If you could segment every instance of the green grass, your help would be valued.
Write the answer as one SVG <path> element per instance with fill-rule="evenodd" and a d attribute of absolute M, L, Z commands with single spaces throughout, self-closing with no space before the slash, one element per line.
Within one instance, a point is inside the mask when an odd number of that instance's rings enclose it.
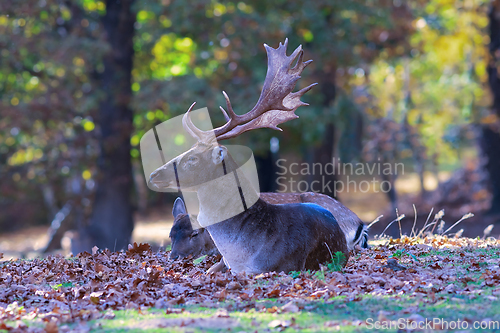
<path fill-rule="evenodd" d="M 478 258 L 482 256 L 487 256 L 490 258 L 500 258 L 500 250 L 496 248 L 475 248 L 473 249 L 463 249 L 462 253 L 463 252 L 474 253 Z M 460 252 L 452 249 L 448 250 L 444 250 L 431 250 L 427 252 L 420 255 L 420 257 L 425 257 L 433 255 L 450 256 L 459 256 Z M 401 251 L 398 250 L 394 252 Z"/>
<path fill-rule="evenodd" d="M 365 322 L 371 318 L 373 323 L 383 316 L 390 320 L 395 321 L 401 318 L 407 318 L 415 313 L 430 320 L 434 318 L 441 318 L 448 321 L 469 319 L 480 321 L 486 318 L 500 321 L 500 301 L 496 300 L 485 302 L 483 297 L 490 295 L 486 289 L 482 297 L 446 296 L 437 297 L 435 301 L 422 297 L 394 296 L 375 296 L 367 295 L 356 301 L 350 300 L 345 297 L 338 297 L 325 301 L 320 300 L 305 302 L 299 313 L 269 313 L 266 309 L 272 309 L 275 305 L 278 309 L 284 304 L 271 300 L 256 302 L 256 307 L 249 310 L 243 309 L 244 304 L 236 305 L 232 303 L 220 303 L 214 308 L 191 305 L 175 307 L 185 311 L 181 313 L 165 314 L 165 310 L 151 309 L 141 313 L 136 310 L 114 311 L 115 319 L 99 319 L 89 323 L 95 332 L 162 332 L 167 328 L 169 332 L 211 332 L 228 331 L 229 327 L 232 332 L 279 331 L 281 327 L 271 328 L 267 325 L 275 320 L 280 320 L 294 324 L 286 328 L 286 332 L 337 332 L 340 325 L 342 332 L 354 332 L 369 331 L 369 326 L 359 326 L 361 322 Z M 228 318 L 217 317 L 217 312 L 224 308 L 229 308 Z M 373 330 L 379 332 L 397 332 L 398 328 Z M 486 332 L 496 331 L 486 329 L 477 331 Z M 471 321 L 469 329 L 473 325 Z"/>

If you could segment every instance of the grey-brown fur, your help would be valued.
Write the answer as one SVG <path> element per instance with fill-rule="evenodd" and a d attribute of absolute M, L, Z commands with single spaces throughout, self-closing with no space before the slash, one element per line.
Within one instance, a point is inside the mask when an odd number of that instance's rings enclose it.
<path fill-rule="evenodd" d="M 266 202 L 273 204 L 296 203 L 315 203 L 331 212 L 334 216 L 346 236 L 347 246 L 351 248 L 358 244 L 362 247 L 367 247 L 367 233 L 366 227 L 356 214 L 335 199 L 325 195 L 312 192 L 304 193 L 261 193 L 260 198 Z M 178 198 L 175 202 L 173 211 L 174 219 L 174 226 L 170 234 L 172 245 L 171 258 L 178 258 L 176 257 L 184 258 L 190 255 L 194 258 L 207 254 L 217 254 L 219 253 L 209 234 L 203 227 L 194 232 L 192 224 L 199 226 L 195 216 L 188 216 L 182 199 Z M 361 232 L 357 231 L 361 228 Z"/>
<path fill-rule="evenodd" d="M 341 251 L 347 261 L 349 253 L 344 234 L 332 214 L 325 209 L 315 204 L 303 203 L 277 205 L 269 204 L 259 199 L 254 205 L 244 212 L 225 221 L 213 224 L 207 227 L 219 250 L 223 254 L 226 265 L 236 272 L 257 273 L 271 271 L 288 271 L 310 269 L 314 270 L 319 269 L 319 265 L 332 260 L 332 253 Z"/>
<path fill-rule="evenodd" d="M 219 253 L 210 235 L 206 229 L 202 228 L 193 229 L 191 218 L 195 219 L 195 217 L 190 217 L 187 213 L 184 202 L 181 198 L 177 198 L 174 204 L 172 213 L 174 217 L 174 223 L 169 235 L 171 240 L 172 248 L 170 255 L 170 259 L 184 258 L 190 256 L 194 258 L 207 254 L 212 255 L 219 254 Z"/>

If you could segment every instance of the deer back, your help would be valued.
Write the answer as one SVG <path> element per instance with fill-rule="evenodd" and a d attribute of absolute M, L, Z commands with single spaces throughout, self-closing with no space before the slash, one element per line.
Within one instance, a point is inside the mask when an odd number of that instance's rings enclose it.
<path fill-rule="evenodd" d="M 330 262 L 333 253 L 342 252 L 345 258 L 349 257 L 349 252 L 344 234 L 333 215 L 327 210 L 315 204 L 307 203 L 285 204 L 269 204 L 259 199 L 254 205 L 244 212 L 225 221 L 211 225 L 207 227 L 227 266 L 234 272 L 259 273 L 269 271 L 282 271 L 287 272 L 295 270 L 318 269 L 320 263 Z"/>

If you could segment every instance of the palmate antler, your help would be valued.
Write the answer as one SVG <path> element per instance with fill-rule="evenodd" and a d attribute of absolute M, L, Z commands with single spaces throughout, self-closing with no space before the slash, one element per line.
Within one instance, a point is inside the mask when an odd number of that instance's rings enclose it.
<path fill-rule="evenodd" d="M 190 117 L 190 112 L 195 104 L 194 102 L 183 117 L 183 126 L 188 133 L 201 142 L 207 143 L 233 138 L 249 130 L 260 128 L 269 128 L 281 131 L 277 126 L 289 120 L 298 118 L 294 111 L 299 107 L 308 104 L 301 101 L 300 97 L 318 83 L 314 83 L 294 93 L 292 91 L 303 70 L 312 60 L 303 62 L 303 51 L 300 45 L 290 56 L 286 55 L 288 39 L 282 44 L 276 49 L 264 44 L 268 57 L 268 70 L 260 98 L 252 110 L 242 115 L 235 114 L 228 96 L 223 91 L 227 107 L 227 112 L 221 107 L 227 122 L 222 126 L 209 131 L 202 131 L 193 124 Z M 298 58 L 296 65 L 292 68 L 292 64 Z"/>

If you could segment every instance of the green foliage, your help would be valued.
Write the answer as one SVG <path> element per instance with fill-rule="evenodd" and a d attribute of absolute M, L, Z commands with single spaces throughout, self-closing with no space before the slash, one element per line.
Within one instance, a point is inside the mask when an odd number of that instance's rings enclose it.
<path fill-rule="evenodd" d="M 342 252 L 338 251 L 334 253 L 330 263 L 326 264 L 329 271 L 333 271 L 338 272 L 342 271 L 342 270 L 346 263 L 347 259 L 345 255 Z"/>
<path fill-rule="evenodd" d="M 53 285 L 50 287 L 54 290 L 57 290 L 61 288 L 62 287 L 66 288 L 70 288 L 74 287 L 74 284 L 71 282 L 63 282 L 65 283 L 55 284 L 57 285 Z"/>
<path fill-rule="evenodd" d="M 203 262 L 203 261 L 206 257 L 206 255 L 204 255 L 200 257 L 193 260 L 193 265 L 198 265 Z"/>
<path fill-rule="evenodd" d="M 402 257 L 403 253 L 404 252 L 400 249 L 399 249 L 395 251 L 392 256 L 399 259 L 400 258 Z"/>
<path fill-rule="evenodd" d="M 347 67 L 371 62 L 379 53 L 380 49 L 393 48 L 390 43 L 381 44 L 376 32 L 411 31 L 410 22 L 396 21 L 392 19 L 393 6 L 383 1 L 356 1 L 327 3 L 302 1 L 281 1 L 246 3 L 227 3 L 196 1 L 188 5 L 174 2 L 167 7 L 158 6 L 155 1 L 145 2 L 141 8 L 136 43 L 137 59 L 134 79 L 141 85 L 141 94 L 136 94 L 135 106 L 139 113 L 146 114 L 160 105 L 163 111 L 173 115 L 182 114 L 194 100 L 201 106 L 208 106 L 213 112 L 215 126 L 221 124 L 223 120 L 217 106 L 225 104 L 220 91 L 226 90 L 237 113 L 247 112 L 258 99 L 259 88 L 266 75 L 266 55 L 262 46 L 263 42 L 275 47 L 287 37 L 290 41 L 289 52 L 303 42 L 307 58 L 314 59 L 314 63 L 303 74 L 299 86 L 304 86 L 313 82 L 325 83 L 335 79 L 337 69 L 344 69 L 345 78 L 349 77 Z M 284 124 L 284 134 L 270 130 L 261 130 L 253 135 L 245 135 L 235 141 L 248 144 L 258 153 L 268 148 L 270 136 L 276 136 L 285 141 L 281 149 L 299 146 L 305 147 L 318 143 L 321 139 L 325 124 L 334 121 L 333 104 L 321 105 L 326 92 L 315 88 L 304 98 L 311 102 L 311 106 L 297 111 L 303 120 Z M 187 52 L 178 52 L 173 46 L 173 39 L 189 38 L 194 46 Z M 192 76 L 203 86 L 203 94 L 185 89 L 193 86 L 184 83 L 193 80 L 179 76 Z M 160 25 L 141 19 L 154 15 L 169 24 L 167 30 Z M 157 79 L 167 79 L 170 88 L 158 91 L 163 85 Z M 172 85 L 184 88 L 181 92 L 171 93 Z M 151 91 L 154 95 L 143 93 L 143 89 Z M 160 41 L 170 35 L 168 43 Z M 172 68 L 177 72 L 178 76 L 172 75 Z M 165 61 L 159 61 L 159 57 L 166 57 Z M 150 126 L 149 122 L 143 122 L 143 126 Z"/>
<path fill-rule="evenodd" d="M 459 146 L 466 138 L 462 129 L 468 123 L 480 121 L 485 108 L 489 105 L 485 84 L 487 79 L 486 68 L 487 63 L 488 39 L 486 32 L 488 21 L 486 13 L 489 2 L 480 0 L 467 2 L 454 1 L 432 0 L 420 9 L 415 11 L 416 16 L 413 23 L 416 29 L 409 39 L 411 50 L 410 56 L 389 58 L 384 53 L 376 60 L 370 70 L 370 81 L 367 86 L 372 98 L 369 113 L 392 118 L 401 123 L 406 116 L 410 124 L 416 127 L 429 156 L 437 156 L 440 163 L 455 163 L 459 156 Z"/>
<path fill-rule="evenodd" d="M 405 255 L 411 257 L 413 260 L 418 261 L 418 258 L 407 250 L 408 249 L 397 249 L 392 255 L 392 257 L 400 259 Z"/>
<path fill-rule="evenodd" d="M 318 270 L 320 271 L 315 272 L 314 277 L 319 280 L 324 281 L 325 279 L 325 274 L 323 270 Z"/>
<path fill-rule="evenodd" d="M 135 3 L 137 18 L 134 41 L 133 98 L 129 105 L 134 110 L 131 158 L 138 162 L 140 137 L 154 125 L 184 112 L 193 101 L 212 110 L 214 127 L 225 121 L 217 108 L 224 103 L 221 90 L 227 91 L 236 112 L 240 114 L 251 109 L 255 103 L 266 74 L 266 56 L 262 43 L 275 47 L 288 36 L 290 51 L 303 43 L 306 58 L 315 60 L 303 73 L 297 88 L 316 82 L 320 83 L 303 98 L 311 105 L 297 110 L 301 120 L 283 124 L 284 132 L 263 129 L 234 140 L 251 146 L 258 155 L 268 149 L 270 137 L 275 136 L 281 140 L 281 150 L 306 151 L 320 143 L 326 124 L 335 124 L 340 132 L 341 155 L 343 160 L 357 159 L 359 149 L 351 144 L 359 135 L 357 123 L 366 114 L 373 117 L 388 117 L 400 123 L 406 117 L 421 137 L 430 157 L 436 155 L 441 162 L 457 159 L 456 149 L 465 140 L 462 126 L 480 120 L 488 102 L 485 92 L 487 1 L 479 0 L 465 2 L 448 0 L 416 1 L 289 1 L 285 0 L 242 2 L 142 0 Z M 11 193 L 0 200 L 0 205 L 5 208 L 19 201 L 19 193 L 40 193 L 40 187 L 51 185 L 59 202 L 75 196 L 84 203 L 91 199 L 97 175 L 97 156 L 100 148 L 96 139 L 100 132 L 96 116 L 102 97 L 101 76 L 104 71 L 104 56 L 112 52 L 103 32 L 105 1 L 83 0 L 72 2 L 26 0 L 22 1 L 3 1 L 0 5 L 0 54 L 0 104 L 2 111 L 0 130 L 0 171 L 5 176 L 0 192 Z M 30 194 L 31 207 L 43 200 Z M 26 215 L 23 220 L 35 219 Z"/>

